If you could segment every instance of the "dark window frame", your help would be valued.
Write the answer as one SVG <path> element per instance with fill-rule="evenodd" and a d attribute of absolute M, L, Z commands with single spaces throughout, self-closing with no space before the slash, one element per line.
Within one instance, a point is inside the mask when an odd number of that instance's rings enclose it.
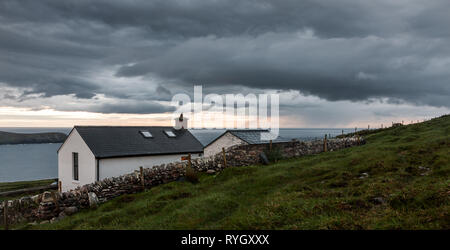
<path fill-rule="evenodd" d="M 96 181 L 100 181 L 100 162 L 97 158 L 96 163 Z"/>
<path fill-rule="evenodd" d="M 73 180 L 78 181 L 79 181 L 79 154 L 77 152 L 73 152 L 72 155 L 72 164 Z"/>

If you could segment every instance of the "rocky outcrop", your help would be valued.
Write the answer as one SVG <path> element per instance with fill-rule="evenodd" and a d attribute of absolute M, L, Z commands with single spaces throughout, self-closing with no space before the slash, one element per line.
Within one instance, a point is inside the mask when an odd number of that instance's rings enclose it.
<path fill-rule="evenodd" d="M 89 193 L 88 194 L 89 202 L 89 206 L 92 208 L 94 208 L 98 206 L 99 201 L 97 196 L 96 193 L 92 192 L 91 192 Z"/>
<path fill-rule="evenodd" d="M 8 201 L 8 222 L 13 223 L 31 221 L 44 221 L 51 223 L 61 218 L 74 213 L 84 208 L 95 207 L 99 204 L 124 194 L 128 194 L 140 192 L 143 188 L 139 171 L 135 172 L 117 177 L 108 178 L 61 194 L 48 192 L 30 197 L 23 197 L 19 199 Z M 268 150 L 269 144 L 261 144 L 259 145 L 238 145 L 227 149 L 225 153 L 226 161 L 226 166 L 225 165 L 222 153 L 206 158 L 192 159 L 191 166 L 198 171 L 213 174 L 222 171 L 225 167 L 235 167 L 253 165 L 261 162 L 261 154 Z M 185 175 L 188 162 L 176 162 L 174 163 L 164 164 L 144 169 L 144 187 L 149 188 L 161 184 L 177 180 Z M 321 139 L 317 141 L 305 142 L 295 141 L 279 143 L 274 143 L 273 147 L 277 149 L 284 158 L 291 158 L 320 153 L 324 151 L 324 143 Z M 332 139 L 327 141 L 327 147 L 328 151 L 338 150 L 344 148 L 358 145 L 365 142 L 356 138 L 345 138 L 343 139 Z M 0 203 L 0 214 L 3 214 L 4 208 L 4 203 Z M 0 225 L 4 221 L 0 220 Z"/>

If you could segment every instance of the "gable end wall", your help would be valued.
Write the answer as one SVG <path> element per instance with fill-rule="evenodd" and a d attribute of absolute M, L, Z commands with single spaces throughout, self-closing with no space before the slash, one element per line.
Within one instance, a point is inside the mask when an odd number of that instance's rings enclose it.
<path fill-rule="evenodd" d="M 205 157 L 211 156 L 216 154 L 222 151 L 222 147 L 226 149 L 232 146 L 239 145 L 247 145 L 248 143 L 235 136 L 228 132 L 227 132 L 218 139 L 206 147 L 205 146 L 204 153 Z"/>
<path fill-rule="evenodd" d="M 96 162 L 95 157 L 76 129 L 73 129 L 64 144 L 60 149 L 58 153 L 58 179 L 62 184 L 62 190 L 67 191 L 90 183 L 95 182 L 96 174 L 95 170 Z M 77 181 L 73 180 L 73 176 L 72 155 L 74 152 L 78 153 L 79 161 L 79 180 Z"/>

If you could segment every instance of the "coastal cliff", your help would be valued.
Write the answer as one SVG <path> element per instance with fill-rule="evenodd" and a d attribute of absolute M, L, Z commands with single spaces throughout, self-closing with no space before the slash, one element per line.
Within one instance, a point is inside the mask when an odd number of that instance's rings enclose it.
<path fill-rule="evenodd" d="M 63 133 L 52 132 L 50 133 L 40 133 L 26 134 L 18 133 L 4 132 L 0 131 L 0 145 L 7 144 L 27 144 L 50 143 L 62 143 L 66 139 L 67 135 Z"/>

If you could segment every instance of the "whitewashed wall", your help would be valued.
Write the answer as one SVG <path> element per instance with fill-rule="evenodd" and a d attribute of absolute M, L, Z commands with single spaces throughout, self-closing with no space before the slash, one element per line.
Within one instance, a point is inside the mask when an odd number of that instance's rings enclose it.
<path fill-rule="evenodd" d="M 83 185 L 95 182 L 96 176 L 95 170 L 96 162 L 95 157 L 87 145 L 76 130 L 75 128 L 70 134 L 65 142 L 60 149 L 58 153 L 58 178 L 62 183 L 62 190 L 67 191 Z M 79 163 L 79 180 L 77 181 L 73 180 L 73 170 L 72 161 L 73 163 L 72 154 L 73 152 L 78 153 Z"/>
<path fill-rule="evenodd" d="M 211 156 L 216 154 L 222 151 L 222 148 L 227 148 L 236 145 L 248 144 L 246 142 L 242 140 L 228 132 L 221 137 L 206 147 L 205 146 L 204 153 L 205 157 Z"/>
<path fill-rule="evenodd" d="M 147 169 L 156 165 L 165 164 L 173 162 L 177 162 L 181 161 L 181 156 L 185 156 L 188 154 L 175 154 L 173 155 L 161 155 L 138 157 L 127 157 L 115 158 L 101 159 L 99 162 L 100 180 L 111 177 L 119 176 L 125 174 L 138 170 L 140 166 L 142 166 Z M 192 159 L 200 157 L 199 154 L 191 154 Z"/>

